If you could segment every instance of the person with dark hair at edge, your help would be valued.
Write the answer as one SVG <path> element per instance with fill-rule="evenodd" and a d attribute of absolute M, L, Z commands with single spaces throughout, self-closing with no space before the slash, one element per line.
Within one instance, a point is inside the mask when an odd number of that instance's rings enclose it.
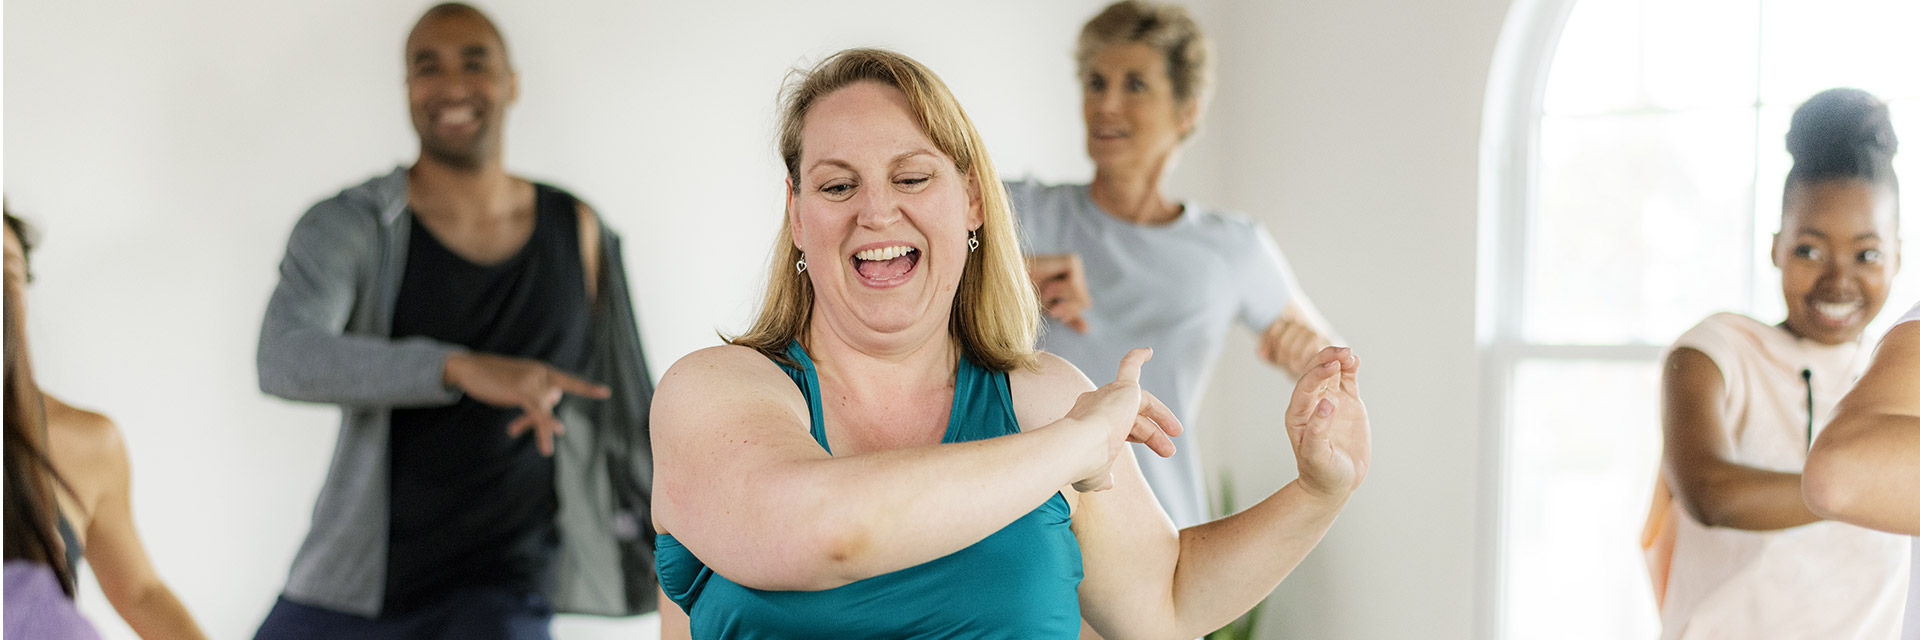
<path fill-rule="evenodd" d="M 1896 146 L 1886 104 L 1864 91 L 1834 88 L 1815 95 L 1795 110 L 1786 142 L 1794 161 L 1785 181 L 1780 228 L 1772 244 L 1773 261 L 1780 271 L 1787 318 L 1774 325 L 1729 312 L 1712 315 L 1677 339 L 1666 355 L 1662 378 L 1663 465 L 1647 536 L 1665 638 L 1838 638 L 1890 640 L 1898 635 L 1910 568 L 1907 539 L 1844 523 L 1822 521 L 1802 497 L 1809 447 L 1834 417 L 1836 405 L 1859 377 L 1869 355 L 1861 335 L 1884 304 L 1899 258 L 1897 190 L 1890 162 Z"/>
<path fill-rule="evenodd" d="M 295 224 L 261 330 L 257 366 L 262 391 L 291 400 L 338 404 L 343 418 L 333 461 L 283 594 L 256 633 L 263 640 L 318 638 L 547 638 L 555 611 L 630 616 L 655 607 L 649 495 L 651 475 L 646 413 L 652 390 L 629 299 L 617 237 L 587 205 L 563 190 L 510 175 L 503 169 L 503 121 L 521 86 L 501 33 L 488 17 L 470 5 L 449 2 L 429 9 L 414 26 L 403 51 L 408 102 L 419 145 L 418 161 L 319 202 Z"/>
<path fill-rule="evenodd" d="M 97 640 L 98 634 L 74 607 L 75 568 L 58 528 L 59 497 L 73 492 L 55 468 L 47 449 L 47 431 L 40 391 L 32 376 L 24 332 L 24 286 L 27 276 L 25 251 L 28 234 L 26 228 L 9 213 L 6 218 L 4 301 L 4 533 L 4 621 L 2 637 L 50 640 Z"/>
<path fill-rule="evenodd" d="M 1195 423 L 1200 402 L 1229 330 L 1237 323 L 1259 334 L 1256 356 L 1295 377 L 1306 373 L 1319 350 L 1342 342 L 1304 294 L 1268 229 L 1244 215 L 1170 197 L 1165 191 L 1182 146 L 1198 131 L 1212 83 L 1214 61 L 1208 37 L 1185 6 L 1141 0 L 1124 0 L 1110 5 L 1083 25 L 1076 50 L 1087 154 L 1096 168 L 1090 184 L 1049 185 L 1030 180 L 1006 183 L 1019 224 L 1030 273 L 1047 321 L 1038 346 L 1089 372 L 1112 370 L 1132 346 L 1153 347 L 1157 366 L 1143 372 L 1142 386 L 1164 400 L 1190 430 L 1175 440 L 1182 452 L 1167 459 L 1136 448 L 1144 476 L 1177 527 L 1205 523 L 1210 512 L 1198 449 L 1207 429 Z"/>
<path fill-rule="evenodd" d="M 77 574 L 83 554 L 108 601 L 136 633 L 145 640 L 206 638 L 193 617 L 155 570 L 135 526 L 131 502 L 131 476 L 127 453 L 118 427 L 106 416 L 69 405 L 54 396 L 39 391 L 47 435 L 45 451 L 67 489 L 56 493 L 56 527 L 64 547 L 63 555 L 68 567 Z M 8 313 L 24 319 L 26 310 L 25 287 L 32 279 L 30 257 L 35 241 L 27 225 L 9 212 L 5 215 L 7 286 L 23 292 L 19 298 L 8 298 Z"/>

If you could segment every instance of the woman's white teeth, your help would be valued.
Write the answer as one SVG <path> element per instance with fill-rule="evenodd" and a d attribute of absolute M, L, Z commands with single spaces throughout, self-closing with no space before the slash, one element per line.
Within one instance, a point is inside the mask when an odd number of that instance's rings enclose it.
<path fill-rule="evenodd" d="M 1862 302 L 1839 303 L 1817 302 L 1813 305 L 1816 312 L 1824 316 L 1837 319 L 1844 318 L 1856 312 L 1863 306 Z"/>
<path fill-rule="evenodd" d="M 905 255 L 914 250 L 912 247 L 901 245 L 896 246 L 868 249 L 854 254 L 857 259 L 869 261 L 890 260 Z"/>

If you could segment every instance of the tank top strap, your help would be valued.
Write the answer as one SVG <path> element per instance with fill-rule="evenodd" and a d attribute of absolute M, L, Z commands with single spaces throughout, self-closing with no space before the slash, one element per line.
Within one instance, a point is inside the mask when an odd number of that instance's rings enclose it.
<path fill-rule="evenodd" d="M 785 353 L 788 358 L 799 366 L 794 366 L 776 359 L 775 363 L 793 380 L 807 401 L 809 409 L 810 433 L 819 445 L 831 456 L 832 452 L 826 436 L 817 375 L 812 361 L 797 339 L 789 344 Z"/>
<path fill-rule="evenodd" d="M 1007 373 L 986 369 L 963 357 L 959 362 L 955 377 L 954 399 L 943 443 L 969 442 L 1021 432 L 1013 407 Z M 785 355 L 795 364 L 774 361 L 794 382 L 808 402 L 810 417 L 810 433 L 819 445 L 831 455 L 832 451 L 825 431 L 817 371 L 811 359 L 797 340 L 788 345 Z"/>
<path fill-rule="evenodd" d="M 1013 407 L 1008 377 L 1005 372 L 995 371 L 979 366 L 970 359 L 962 357 L 956 372 L 955 398 L 947 442 L 967 442 L 1020 433 L 1021 429 Z"/>
<path fill-rule="evenodd" d="M 69 520 L 65 517 L 63 512 L 56 510 L 56 529 L 63 542 L 66 562 L 69 572 L 77 574 L 80 562 L 84 559 L 83 548 L 76 531 Z"/>

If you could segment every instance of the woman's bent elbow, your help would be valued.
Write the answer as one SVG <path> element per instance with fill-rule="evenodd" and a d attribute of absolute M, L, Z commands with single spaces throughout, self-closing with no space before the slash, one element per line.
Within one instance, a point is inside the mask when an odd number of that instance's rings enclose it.
<path fill-rule="evenodd" d="M 1829 447 L 1822 447 L 1817 443 L 1804 468 L 1801 480 L 1802 496 L 1809 510 L 1822 518 L 1840 520 L 1846 520 L 1857 502 L 1857 491 L 1845 472 L 1845 462 L 1834 459 L 1839 455 Z"/>

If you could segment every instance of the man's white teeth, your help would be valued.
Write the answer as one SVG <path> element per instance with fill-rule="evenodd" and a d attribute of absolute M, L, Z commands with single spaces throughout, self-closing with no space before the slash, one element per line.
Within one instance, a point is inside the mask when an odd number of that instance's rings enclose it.
<path fill-rule="evenodd" d="M 1851 315 L 1863 307 L 1863 302 L 1840 303 L 1818 302 L 1813 305 L 1816 312 L 1825 317 L 1840 319 Z"/>
<path fill-rule="evenodd" d="M 914 249 L 904 245 L 887 247 L 869 249 L 856 253 L 855 257 L 861 260 L 869 261 L 890 260 L 905 255 Z"/>
<path fill-rule="evenodd" d="M 448 109 L 441 111 L 439 121 L 444 124 L 463 124 L 476 118 L 473 108 L 468 107 L 466 108 L 460 108 Z"/>

